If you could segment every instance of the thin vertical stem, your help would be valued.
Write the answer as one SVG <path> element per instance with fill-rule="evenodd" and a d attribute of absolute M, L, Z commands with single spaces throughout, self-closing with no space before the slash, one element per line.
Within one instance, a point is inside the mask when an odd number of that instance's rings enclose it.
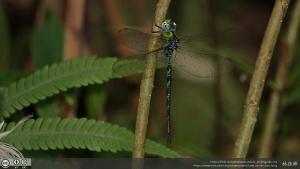
<path fill-rule="evenodd" d="M 287 72 L 289 67 L 290 62 L 292 59 L 295 48 L 296 38 L 299 30 L 300 22 L 299 17 L 300 19 L 300 0 L 297 0 L 294 8 L 292 12 L 291 19 L 288 26 L 287 33 L 283 41 L 283 47 L 278 65 L 278 69 L 276 75 L 275 84 L 275 88 L 272 92 L 270 101 L 268 107 L 267 111 L 266 120 L 264 124 L 262 136 L 259 150 L 258 157 L 262 158 L 266 158 L 271 156 L 272 152 L 272 146 L 274 138 L 273 137 L 276 130 L 276 121 L 278 113 L 280 106 L 281 99 L 280 98 L 284 89 L 287 76 Z"/>
<path fill-rule="evenodd" d="M 77 57 L 81 54 L 83 49 L 82 46 L 84 45 L 82 42 L 82 34 L 84 19 L 86 1 L 82 0 L 67 0 L 66 3 L 66 16 L 65 23 L 64 46 L 64 59 L 72 59 Z M 76 112 L 74 108 L 65 103 L 63 107 L 66 111 L 65 115 L 68 117 L 76 117 Z"/>
<path fill-rule="evenodd" d="M 246 99 L 240 131 L 236 140 L 234 149 L 233 153 L 233 157 L 238 158 L 245 158 L 247 154 L 250 143 L 257 118 L 261 98 L 264 86 L 267 73 L 273 53 L 284 17 L 285 17 L 286 13 L 290 0 L 276 0 L 268 23 L 262 43 L 259 51 L 258 56 L 256 63 L 254 72 L 251 80 L 250 85 Z"/>
<path fill-rule="evenodd" d="M 66 18 L 66 27 L 64 41 L 64 59 L 69 59 L 77 57 L 80 54 L 81 50 L 81 41 L 80 36 L 82 32 L 85 11 L 85 7 L 86 1 L 82 0 L 69 0 L 67 1 Z"/>
<path fill-rule="evenodd" d="M 223 107 L 221 85 L 221 81 L 220 72 L 222 67 L 221 66 L 221 61 L 217 55 L 214 58 L 215 65 L 216 69 L 216 78 L 214 84 L 214 89 L 215 109 L 216 109 L 214 121 L 214 138 L 212 146 L 213 152 L 217 153 L 222 151 L 219 150 L 223 148 L 223 142 L 225 135 L 224 136 L 225 130 L 223 124 L 222 126 Z M 215 4 L 214 6 L 215 1 L 213 0 L 207 0 L 208 12 L 208 26 L 209 32 L 212 38 L 211 39 L 212 45 L 215 49 L 217 54 L 218 52 L 218 46 L 219 44 L 217 34 L 217 28 L 216 24 L 217 20 L 216 15 Z"/>
<path fill-rule="evenodd" d="M 135 135 L 135 139 L 133 153 L 133 158 L 144 158 L 144 146 L 146 135 L 147 129 L 150 104 L 154 80 L 156 64 L 156 57 L 154 54 L 150 54 L 146 57 L 145 68 L 140 87 L 140 94 L 137 115 L 136 122 Z M 159 0 L 156 6 L 155 19 L 152 27 L 153 31 L 159 31 L 155 24 L 161 24 L 165 18 L 169 5 L 171 0 Z M 149 44 L 148 49 L 149 51 L 153 50 L 157 47 L 158 43 L 158 37 L 154 37 L 149 40 Z"/>
<path fill-rule="evenodd" d="M 116 0 L 103 0 L 104 9 L 106 14 L 107 19 L 110 24 L 110 25 L 119 26 L 123 24 L 123 20 L 121 11 L 121 7 L 120 3 Z M 115 42 L 115 46 L 120 57 L 128 56 L 129 54 L 128 50 L 127 50 L 121 46 L 123 45 L 120 42 L 126 37 L 121 36 L 116 32 L 112 32 L 112 34 L 116 43 Z"/>

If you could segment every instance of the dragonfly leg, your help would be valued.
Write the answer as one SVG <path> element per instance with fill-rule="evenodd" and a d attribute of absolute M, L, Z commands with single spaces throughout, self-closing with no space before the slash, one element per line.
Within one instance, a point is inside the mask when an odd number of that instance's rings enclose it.
<path fill-rule="evenodd" d="M 161 33 L 161 31 L 154 31 L 150 32 L 156 34 L 157 33 Z"/>
<path fill-rule="evenodd" d="M 155 26 L 162 30 L 164 29 L 160 26 L 156 24 L 155 25 Z"/>
<path fill-rule="evenodd" d="M 152 29 L 152 33 L 161 33 L 163 30 L 164 29 L 160 26 L 156 24 L 154 25 L 161 30 L 157 31 L 153 31 Z"/>

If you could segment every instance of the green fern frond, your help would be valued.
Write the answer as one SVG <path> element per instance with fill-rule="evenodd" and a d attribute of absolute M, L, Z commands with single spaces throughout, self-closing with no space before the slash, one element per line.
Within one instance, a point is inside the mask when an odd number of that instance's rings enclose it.
<path fill-rule="evenodd" d="M 109 151 L 113 152 L 122 151 L 132 151 L 134 140 L 134 135 L 131 131 L 119 126 L 93 120 L 89 120 L 85 118 L 77 119 L 66 119 L 54 118 L 44 119 L 40 118 L 36 120 L 31 119 L 20 126 L 2 140 L 12 145 L 19 149 L 32 150 L 65 149 L 69 149 L 73 148 L 78 149 L 88 149 L 92 151 Z M 180 157 L 177 153 L 158 143 L 148 140 L 146 141 L 145 152 L 148 154 L 171 158 Z M 1 129 L 6 131 L 15 126 L 15 123 L 10 123 Z"/>
<path fill-rule="evenodd" d="M 100 84 L 109 79 L 114 78 L 118 78 L 142 72 L 143 68 L 143 64 L 142 61 L 134 60 L 118 60 L 115 58 L 100 58 L 98 59 L 94 57 L 83 57 L 65 61 L 46 67 L 32 74 L 25 78 L 24 77 L 3 90 L 3 104 L 0 108 L 0 117 L 8 117 L 16 111 L 45 99 L 54 95 L 72 88 L 90 85 L 95 83 Z"/>
<path fill-rule="evenodd" d="M 65 61 L 58 64 L 54 64 L 49 67 L 47 66 L 40 70 L 25 78 L 23 78 L 9 86 L 8 88 L 4 89 L 4 99 L 3 103 L 2 116 L 7 117 L 16 111 L 28 106 L 33 103 L 37 103 L 38 101 L 43 100 L 48 97 L 71 88 L 83 86 L 96 83 L 103 83 L 103 81 L 108 80 L 112 75 L 112 67 L 116 59 L 112 58 L 97 59 L 94 57 L 85 57 L 72 60 Z"/>
<path fill-rule="evenodd" d="M 113 78 L 119 78 L 131 75 L 133 74 L 142 73 L 142 72 L 144 69 L 144 64 L 143 60 L 137 59 L 123 59 L 125 60 L 120 60 L 114 64 L 113 68 L 114 70 L 113 74 Z"/>

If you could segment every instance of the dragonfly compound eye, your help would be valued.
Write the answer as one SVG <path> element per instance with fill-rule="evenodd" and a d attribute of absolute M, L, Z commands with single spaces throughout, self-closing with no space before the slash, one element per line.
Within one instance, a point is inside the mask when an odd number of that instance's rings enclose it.
<path fill-rule="evenodd" d="M 162 24 L 162 26 L 161 26 L 163 30 L 163 31 L 168 32 L 175 32 L 176 30 L 176 23 L 175 22 L 171 22 L 171 20 L 165 20 Z"/>

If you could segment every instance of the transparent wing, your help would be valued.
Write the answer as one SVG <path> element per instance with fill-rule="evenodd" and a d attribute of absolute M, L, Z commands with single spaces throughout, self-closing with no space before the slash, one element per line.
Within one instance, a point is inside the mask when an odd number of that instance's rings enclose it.
<path fill-rule="evenodd" d="M 201 79 L 205 78 L 214 79 L 219 76 L 228 73 L 228 69 L 227 71 L 223 65 L 231 64 L 230 63 L 230 62 L 226 57 L 220 56 L 216 53 L 197 50 L 193 49 L 184 45 L 179 47 L 178 48 L 174 54 L 174 63 L 175 67 L 179 72 L 192 76 L 192 77 L 197 79 Z M 222 67 L 222 69 L 219 68 Z"/>
<path fill-rule="evenodd" d="M 140 71 L 136 71 L 136 67 L 143 67 L 145 63 L 145 56 L 150 55 L 155 55 L 157 58 L 157 68 L 161 68 L 165 67 L 166 63 L 166 60 L 164 56 L 163 48 L 159 48 L 159 49 L 145 53 L 133 55 L 129 56 L 127 59 L 122 59 L 122 62 L 123 63 L 114 65 L 114 73 L 116 77 L 122 77 L 122 75 L 131 74 L 126 72 L 132 72 L 141 73 Z M 133 61 L 137 63 L 133 65 L 130 65 L 134 62 Z"/>
<path fill-rule="evenodd" d="M 204 32 L 206 33 L 194 34 L 185 36 L 181 36 L 180 40 L 184 43 L 207 42 L 211 42 L 212 39 L 214 35 L 213 34 L 209 32 Z M 222 30 L 217 30 L 216 35 L 218 39 L 226 39 L 231 38 L 232 40 L 232 37 L 237 37 L 237 35 L 244 34 L 244 32 L 242 28 L 236 27 L 228 27 L 224 28 L 220 29 Z"/>
<path fill-rule="evenodd" d="M 247 38 L 243 36 L 244 32 L 241 28 L 233 27 L 226 27 L 228 28 L 223 28 L 217 31 L 215 35 L 215 37 L 210 33 L 195 34 L 191 36 L 183 36 L 180 40 L 180 45 L 183 45 L 182 44 L 191 48 L 201 49 L 203 51 L 207 51 L 204 53 L 213 53 L 217 51 L 222 52 L 232 52 L 232 53 L 237 51 L 237 49 L 243 49 L 244 45 L 246 44 L 246 40 Z M 200 53 L 197 50 L 196 53 Z M 217 45 L 217 50 L 216 48 Z"/>
<path fill-rule="evenodd" d="M 120 37 L 121 44 L 125 46 L 130 49 L 134 50 L 134 54 L 139 54 L 148 53 L 152 51 L 147 51 L 148 49 L 148 43 L 151 37 L 157 37 L 159 38 L 157 47 L 158 48 L 153 51 L 156 51 L 162 47 L 163 45 L 163 40 L 159 34 L 153 33 L 147 33 L 142 31 L 135 28 L 130 27 L 126 27 L 122 29 L 121 28 L 118 32 L 118 36 Z"/>

